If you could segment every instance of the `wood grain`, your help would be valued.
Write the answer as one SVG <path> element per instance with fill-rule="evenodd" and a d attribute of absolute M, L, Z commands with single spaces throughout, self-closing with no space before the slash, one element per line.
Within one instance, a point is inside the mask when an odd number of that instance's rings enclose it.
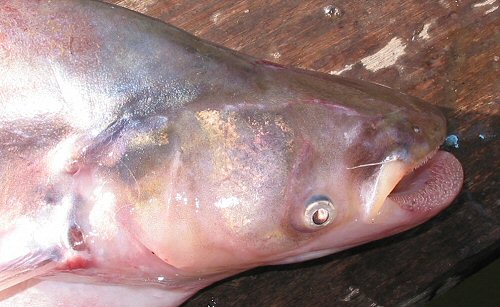
<path fill-rule="evenodd" d="M 111 2 L 163 20 L 205 39 L 256 57 L 288 65 L 377 82 L 417 96 L 441 107 L 449 120 L 449 132 L 458 136 L 458 148 L 451 149 L 464 165 L 466 181 L 459 199 L 445 212 L 424 225 L 406 233 L 308 263 L 276 267 L 260 268 L 221 282 L 204 290 L 187 302 L 185 306 L 269 305 L 274 306 L 330 305 L 345 306 L 409 305 L 426 301 L 449 288 L 499 255 L 500 251 L 500 194 L 498 186 L 500 160 L 498 138 L 500 127 L 500 12 L 498 0 L 474 1 L 431 0 L 425 1 L 369 1 L 293 1 L 276 0 L 260 1 L 206 1 L 116 0 Z"/>

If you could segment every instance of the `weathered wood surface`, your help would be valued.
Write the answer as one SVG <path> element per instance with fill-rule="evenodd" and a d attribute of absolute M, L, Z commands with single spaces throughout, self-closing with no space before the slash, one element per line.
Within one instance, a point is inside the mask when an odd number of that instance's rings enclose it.
<path fill-rule="evenodd" d="M 498 256 L 500 249 L 499 151 L 498 136 L 500 128 L 500 0 L 382 1 L 303 1 L 299 0 L 211 1 L 183 0 L 172 1 L 152 0 L 116 0 L 111 2 L 163 20 L 203 38 L 256 57 L 284 64 L 381 83 L 422 98 L 442 107 L 449 120 L 449 131 L 459 137 L 459 148 L 452 150 L 464 165 L 466 180 L 463 192 L 453 206 L 433 220 L 409 232 L 335 255 L 303 264 L 257 269 L 221 282 L 203 291 L 187 302 L 185 306 L 270 305 L 278 306 L 357 305 L 406 305 L 428 300 Z"/>

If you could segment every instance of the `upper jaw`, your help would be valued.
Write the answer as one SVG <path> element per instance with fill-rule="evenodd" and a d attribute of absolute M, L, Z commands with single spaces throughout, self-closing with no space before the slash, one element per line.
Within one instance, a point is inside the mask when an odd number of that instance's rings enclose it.
<path fill-rule="evenodd" d="M 374 223 L 377 219 L 379 222 L 383 207 L 386 202 L 387 197 L 397 184 L 403 177 L 407 171 L 405 163 L 399 160 L 394 160 L 381 165 L 378 172 L 374 176 L 374 180 L 363 185 L 361 189 L 361 198 L 362 207 L 361 216 L 364 221 L 370 223 Z"/>

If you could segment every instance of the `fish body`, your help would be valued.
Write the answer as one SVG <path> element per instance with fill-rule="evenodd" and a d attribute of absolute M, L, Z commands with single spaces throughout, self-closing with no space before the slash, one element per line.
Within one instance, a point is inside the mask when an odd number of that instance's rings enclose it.
<path fill-rule="evenodd" d="M 126 9 L 94 1 L 7 1 L 0 4 L 0 305 L 75 306 L 175 306 L 203 287 L 228 276 L 261 265 L 289 263 L 316 258 L 406 230 L 429 219 L 450 204 L 462 186 L 463 175 L 460 163 L 449 153 L 437 151 L 446 134 L 444 117 L 435 107 L 420 100 L 379 85 L 275 65 L 201 40 L 179 29 Z"/>

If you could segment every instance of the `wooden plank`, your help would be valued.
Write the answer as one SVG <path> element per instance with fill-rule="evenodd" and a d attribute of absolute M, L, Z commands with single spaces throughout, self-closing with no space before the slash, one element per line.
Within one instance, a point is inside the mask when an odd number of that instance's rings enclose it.
<path fill-rule="evenodd" d="M 311 1 L 257 0 L 253 1 L 135 0 L 109 1 L 163 20 L 203 38 L 256 57 L 284 64 L 381 83 L 422 98 L 442 107 L 449 121 L 449 131 L 458 137 L 458 148 L 451 150 L 463 163 L 466 179 L 463 191 L 453 206 L 429 222 L 406 233 L 308 263 L 257 269 L 221 282 L 201 292 L 184 305 L 189 306 L 262 305 L 286 306 L 319 305 L 405 305 L 425 301 L 454 285 L 462 279 L 499 255 L 500 247 L 500 194 L 498 186 L 500 159 L 498 142 L 500 101 L 500 12 L 498 0 L 472 1 L 433 0 L 419 1 L 392 0 L 383 2 L 367 1 Z"/>

